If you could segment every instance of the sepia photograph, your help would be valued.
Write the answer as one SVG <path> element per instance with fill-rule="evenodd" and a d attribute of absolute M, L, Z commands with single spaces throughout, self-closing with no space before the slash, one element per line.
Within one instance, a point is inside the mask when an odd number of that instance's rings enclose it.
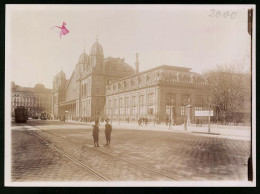
<path fill-rule="evenodd" d="M 208 187 L 213 186 L 256 187 L 256 149 L 255 102 L 255 5 L 186 5 L 134 4 L 130 5 L 114 4 L 99 5 L 93 4 L 7 4 L 5 8 L 6 13 L 5 26 L 5 169 L 5 186 L 61 186 L 65 187 L 128 186 L 176 187 L 183 186 Z"/>

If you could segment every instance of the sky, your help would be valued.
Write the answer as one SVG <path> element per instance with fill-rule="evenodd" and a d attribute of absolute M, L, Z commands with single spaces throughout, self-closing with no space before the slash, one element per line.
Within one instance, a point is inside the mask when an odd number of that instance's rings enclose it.
<path fill-rule="evenodd" d="M 52 88 L 52 82 L 55 75 L 62 69 L 65 73 L 67 79 L 69 79 L 78 61 L 80 55 L 85 49 L 88 55 L 91 47 L 97 39 L 103 48 L 104 56 L 125 58 L 125 62 L 134 68 L 136 53 L 139 53 L 140 72 L 161 65 L 168 65 L 188 67 L 194 72 L 202 73 L 219 65 L 230 64 L 239 64 L 244 72 L 250 68 L 250 37 L 247 31 L 247 6 L 226 5 L 222 6 L 212 5 L 208 6 L 162 5 L 7 5 L 6 10 L 6 68 L 10 80 L 21 86 L 32 87 L 38 83 L 42 83 L 48 88 Z M 61 26 L 64 20 L 70 33 L 59 39 L 59 32 L 52 26 Z"/>

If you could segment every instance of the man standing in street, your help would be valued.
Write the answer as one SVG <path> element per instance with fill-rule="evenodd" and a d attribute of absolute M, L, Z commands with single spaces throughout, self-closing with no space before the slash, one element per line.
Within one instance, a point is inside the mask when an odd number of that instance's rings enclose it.
<path fill-rule="evenodd" d="M 111 136 L 112 128 L 111 124 L 109 124 L 108 118 L 106 121 L 105 128 L 106 143 L 106 146 L 110 146 Z"/>
<path fill-rule="evenodd" d="M 100 147 L 98 143 L 99 139 L 99 125 L 98 121 L 95 121 L 95 125 L 93 125 L 93 135 L 94 143 L 94 147 Z"/>

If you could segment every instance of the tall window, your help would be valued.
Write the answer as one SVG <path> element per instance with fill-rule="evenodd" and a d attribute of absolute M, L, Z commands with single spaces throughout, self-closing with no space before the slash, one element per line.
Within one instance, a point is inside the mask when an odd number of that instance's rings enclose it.
<path fill-rule="evenodd" d="M 166 115 L 168 118 L 171 114 L 171 106 L 167 105 L 166 106 Z"/>
<path fill-rule="evenodd" d="M 202 107 L 195 107 L 195 111 L 202 111 Z"/>
<path fill-rule="evenodd" d="M 83 92 L 84 87 L 83 89 L 83 83 L 81 86 L 81 96 L 83 96 L 84 92 L 83 94 L 84 90 Z"/>
<path fill-rule="evenodd" d="M 139 109 L 140 115 L 144 115 L 145 113 L 145 107 L 143 106 L 142 105 Z"/>
<path fill-rule="evenodd" d="M 133 115 L 136 115 L 137 113 L 137 107 L 133 107 L 132 110 Z"/>
<path fill-rule="evenodd" d="M 132 106 L 136 106 L 137 104 L 136 96 L 133 96 L 132 99 Z"/>
<path fill-rule="evenodd" d="M 85 83 L 84 85 L 84 95 L 86 98 L 87 93 L 87 89 L 86 91 L 87 87 Z"/>
<path fill-rule="evenodd" d="M 112 100 L 109 100 L 109 107 L 112 108 Z"/>
<path fill-rule="evenodd" d="M 119 100 L 119 106 L 122 107 L 123 107 L 123 99 L 121 97 Z"/>
<path fill-rule="evenodd" d="M 139 104 L 142 105 L 144 104 L 144 95 L 140 95 L 139 98 Z"/>
<path fill-rule="evenodd" d="M 154 102 L 154 95 L 155 94 L 151 93 L 149 94 L 148 95 L 148 99 L 147 99 L 149 104 L 155 103 Z"/>
<path fill-rule="evenodd" d="M 118 106 L 117 99 L 114 99 L 114 107 L 117 107 Z"/>
<path fill-rule="evenodd" d="M 185 106 L 181 106 L 181 116 L 184 116 L 185 114 Z"/>
<path fill-rule="evenodd" d="M 123 112 L 123 108 L 120 107 L 120 111 L 119 114 L 121 115 L 125 114 Z"/>
<path fill-rule="evenodd" d="M 153 115 L 154 113 L 154 108 L 151 106 L 149 106 L 147 112 L 148 110 L 148 115 Z"/>
<path fill-rule="evenodd" d="M 128 107 L 129 107 L 129 98 L 127 98 L 129 97 L 125 98 L 125 106 Z"/>
<path fill-rule="evenodd" d="M 125 113 L 126 115 L 130 115 L 130 108 L 128 107 L 125 108 Z"/>

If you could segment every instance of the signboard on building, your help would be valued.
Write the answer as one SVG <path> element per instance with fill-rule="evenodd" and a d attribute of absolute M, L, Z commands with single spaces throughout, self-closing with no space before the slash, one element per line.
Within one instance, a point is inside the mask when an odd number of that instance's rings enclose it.
<path fill-rule="evenodd" d="M 195 116 L 209 116 L 209 111 L 195 111 Z M 210 116 L 213 116 L 213 111 L 210 111 Z"/>

